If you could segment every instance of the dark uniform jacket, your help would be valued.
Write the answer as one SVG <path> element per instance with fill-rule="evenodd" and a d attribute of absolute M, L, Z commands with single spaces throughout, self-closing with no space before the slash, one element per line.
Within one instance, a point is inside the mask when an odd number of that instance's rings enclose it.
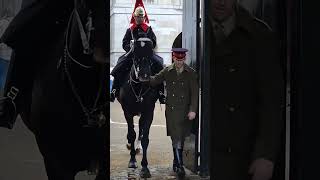
<path fill-rule="evenodd" d="M 146 37 L 152 40 L 153 44 L 153 49 L 157 46 L 156 41 L 157 40 L 155 35 L 151 27 L 148 28 L 146 32 L 145 33 L 139 25 L 138 27 L 133 30 L 131 35 L 131 30 L 132 29 L 128 28 L 122 42 L 122 46 L 125 51 L 128 52 L 130 49 L 130 39 L 131 41 L 134 38 L 136 41 L 138 38 L 145 37 Z M 133 34 L 133 38 L 132 37 Z"/>
<path fill-rule="evenodd" d="M 215 46 L 214 34 L 211 26 L 209 26 L 209 35 L 211 51 L 206 53 L 210 56 L 211 70 L 211 90 L 211 98 L 210 141 L 210 155 L 213 160 L 210 165 L 212 169 L 212 176 L 218 180 L 248 180 L 249 176 L 248 171 L 250 163 L 257 158 L 265 158 L 275 162 L 280 146 L 280 137 L 282 129 L 282 108 L 284 104 L 284 80 L 281 71 L 279 49 L 279 42 L 275 41 L 274 37 L 269 28 L 262 22 L 254 18 L 243 8 L 239 7 L 236 14 L 236 21 L 235 28 L 224 42 Z"/>
<path fill-rule="evenodd" d="M 147 32 L 144 32 L 140 26 L 138 26 L 132 31 L 132 35 L 131 33 L 131 29 L 129 27 L 126 32 L 126 33 L 123 38 L 122 42 L 122 46 L 126 53 L 129 52 L 130 48 L 130 41 L 134 39 L 136 40 L 142 37 L 146 37 L 152 40 L 153 44 L 153 50 L 156 46 L 156 37 L 151 27 L 148 28 Z M 115 76 L 121 76 L 123 73 L 124 72 L 128 73 L 132 65 L 131 57 L 132 59 L 132 53 L 127 57 L 123 56 L 125 55 L 120 56 L 118 61 L 116 65 L 113 69 L 111 73 L 115 78 L 119 78 Z M 157 56 L 153 56 L 157 58 L 156 61 L 158 61 L 161 66 L 161 69 L 157 71 L 158 73 L 162 68 L 163 62 L 162 58 L 158 58 Z M 125 77 L 120 77 L 120 81 L 122 82 L 124 78 Z"/>
<path fill-rule="evenodd" d="M 117 84 L 117 86 L 121 86 L 125 81 L 126 77 L 129 72 L 131 68 L 132 64 L 133 53 L 130 53 L 129 56 L 125 57 L 124 55 L 120 56 L 117 62 L 116 66 L 115 66 L 110 74 L 115 77 L 114 84 Z M 153 44 L 153 49 L 155 48 L 157 44 L 157 40 L 155 35 L 151 27 L 148 28 L 146 32 L 144 32 L 140 26 L 138 26 L 131 33 L 131 29 L 129 27 L 127 30 L 122 42 L 122 46 L 125 51 L 129 53 L 130 47 L 130 41 L 134 39 L 136 40 L 143 37 L 146 37 L 152 40 Z M 151 58 L 154 63 L 151 67 L 152 73 L 156 73 L 160 72 L 163 68 L 163 61 L 162 57 L 158 56 L 154 52 Z M 162 85 L 160 86 L 159 87 L 159 91 L 163 91 L 163 85 Z"/>
<path fill-rule="evenodd" d="M 192 122 L 188 118 L 188 113 L 192 111 L 197 113 L 198 105 L 198 94 L 199 92 L 196 72 L 185 63 L 183 72 L 178 76 L 174 64 L 172 64 L 164 69 L 154 76 L 152 76 L 150 82 L 152 86 L 156 85 L 165 81 L 167 94 L 165 115 L 166 117 L 167 135 L 176 138 L 182 138 L 190 135 L 191 131 Z"/>

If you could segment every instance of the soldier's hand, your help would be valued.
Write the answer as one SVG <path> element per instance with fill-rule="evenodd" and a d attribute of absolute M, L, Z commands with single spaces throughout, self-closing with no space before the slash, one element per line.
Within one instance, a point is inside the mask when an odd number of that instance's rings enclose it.
<path fill-rule="evenodd" d="M 188 115 L 189 120 L 191 120 L 195 119 L 196 113 L 194 112 L 189 112 Z"/>
<path fill-rule="evenodd" d="M 259 158 L 259 159 L 254 160 L 251 165 L 249 170 L 249 174 L 252 174 L 252 180 L 270 180 L 272 177 L 274 165 L 272 161 L 263 158 Z"/>

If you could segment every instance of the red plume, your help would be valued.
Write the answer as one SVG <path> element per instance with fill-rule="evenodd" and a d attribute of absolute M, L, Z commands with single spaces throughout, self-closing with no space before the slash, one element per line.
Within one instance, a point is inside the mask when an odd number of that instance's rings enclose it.
<path fill-rule="evenodd" d="M 145 12 L 145 19 L 144 23 L 141 24 L 142 29 L 145 31 L 147 31 L 148 26 L 149 28 L 148 22 L 149 24 L 149 19 L 146 11 L 142 0 L 136 0 L 135 6 L 133 11 L 130 23 L 130 27 L 132 30 L 137 26 L 134 19 L 134 13 L 137 7 L 141 6 L 141 8 L 142 6 Z"/>

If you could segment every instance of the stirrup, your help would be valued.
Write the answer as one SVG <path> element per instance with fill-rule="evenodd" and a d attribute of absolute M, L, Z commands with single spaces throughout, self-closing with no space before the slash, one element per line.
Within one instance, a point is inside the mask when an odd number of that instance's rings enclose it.
<path fill-rule="evenodd" d="M 8 96 L 13 102 L 14 100 L 17 96 L 19 92 L 19 89 L 13 86 L 12 86 L 10 90 L 7 94 L 7 98 Z"/>
<path fill-rule="evenodd" d="M 115 95 L 116 93 L 116 89 L 114 89 L 110 92 Z"/>
<path fill-rule="evenodd" d="M 110 102 L 114 102 L 116 98 L 116 89 L 113 89 L 110 93 Z"/>

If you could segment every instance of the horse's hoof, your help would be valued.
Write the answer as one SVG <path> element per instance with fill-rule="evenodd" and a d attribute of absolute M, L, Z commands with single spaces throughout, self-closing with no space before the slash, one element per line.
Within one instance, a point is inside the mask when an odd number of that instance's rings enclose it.
<path fill-rule="evenodd" d="M 133 160 L 130 160 L 128 164 L 128 168 L 137 168 L 138 166 L 137 167 L 137 162 L 134 158 Z"/>
<path fill-rule="evenodd" d="M 128 150 L 131 150 L 131 144 L 127 143 L 126 146 Z"/>
<path fill-rule="evenodd" d="M 151 175 L 149 169 L 146 167 L 142 167 L 141 171 L 140 172 L 140 177 L 143 178 L 151 178 Z"/>

